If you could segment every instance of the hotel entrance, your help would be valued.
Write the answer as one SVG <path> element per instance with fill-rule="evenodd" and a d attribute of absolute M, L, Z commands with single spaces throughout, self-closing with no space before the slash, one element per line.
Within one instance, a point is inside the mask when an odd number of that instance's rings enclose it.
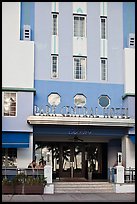
<path fill-rule="evenodd" d="M 35 145 L 35 155 L 37 164 L 40 160 L 46 161 L 47 164 L 51 164 L 52 165 L 53 175 L 53 180 L 74 180 L 78 179 L 91 180 L 90 174 L 92 173 L 92 180 L 105 179 L 107 179 L 107 143 L 94 143 L 72 142 L 68 143 L 70 142 L 63 143 L 65 142 L 59 142 L 55 143 L 49 142 L 44 143 L 42 142 L 36 142 Z"/>
<path fill-rule="evenodd" d="M 83 144 L 68 143 L 70 144 L 65 144 L 60 148 L 61 152 L 60 165 L 60 177 L 75 178 L 79 177 L 84 178 L 85 176 L 85 146 L 81 145 Z"/>

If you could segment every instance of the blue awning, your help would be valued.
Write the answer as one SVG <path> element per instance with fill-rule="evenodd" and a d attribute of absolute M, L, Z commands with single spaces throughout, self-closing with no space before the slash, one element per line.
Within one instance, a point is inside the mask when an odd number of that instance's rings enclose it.
<path fill-rule="evenodd" d="M 29 137 L 30 133 L 16 132 L 3 132 L 2 135 L 2 148 L 28 148 L 29 146 Z"/>
<path fill-rule="evenodd" d="M 135 135 L 129 135 L 129 137 L 134 144 L 135 144 Z"/>

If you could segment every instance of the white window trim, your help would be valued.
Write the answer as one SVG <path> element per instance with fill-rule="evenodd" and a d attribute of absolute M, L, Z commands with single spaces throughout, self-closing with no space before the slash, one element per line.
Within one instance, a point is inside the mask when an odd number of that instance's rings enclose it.
<path fill-rule="evenodd" d="M 87 26 L 86 27 L 87 24 L 87 18 L 86 17 L 88 16 L 84 15 L 77 15 L 73 14 L 73 37 L 76 38 L 86 38 L 87 36 L 87 28 L 86 30 Z M 84 17 L 85 21 L 85 27 L 84 25 L 85 35 L 83 36 L 74 36 L 74 17 Z"/>
<path fill-rule="evenodd" d="M 12 117 L 17 117 L 17 92 L 5 91 L 7 92 L 3 92 L 2 97 L 2 116 L 5 117 L 14 118 Z M 4 113 L 4 93 L 15 93 L 16 95 L 16 112 L 15 116 L 5 116 Z"/>
<path fill-rule="evenodd" d="M 87 101 L 86 102 L 87 99 L 85 95 L 83 94 L 77 94 L 73 97 L 74 101 L 74 105 L 77 107 L 84 107 L 86 105 Z M 78 106 L 75 102 L 75 98 L 76 96 L 80 96 L 78 97 L 83 96 L 84 100 L 84 105 L 83 106 L 79 105 Z"/>
<path fill-rule="evenodd" d="M 59 16 L 58 13 L 54 12 L 52 14 L 52 34 L 53 36 L 58 36 L 58 20 Z M 57 34 L 55 35 L 53 33 L 53 16 L 56 15 L 57 17 L 57 25 L 56 23 L 57 30 Z"/>
<path fill-rule="evenodd" d="M 51 78 L 54 79 L 58 79 L 59 78 L 58 69 L 58 55 L 56 54 L 51 54 Z M 57 76 L 55 78 L 53 75 L 53 62 L 52 57 L 55 56 L 57 57 L 57 68 L 56 72 Z"/>
<path fill-rule="evenodd" d="M 111 100 L 109 96 L 108 95 L 104 95 L 102 94 L 98 99 L 98 105 L 102 108 L 108 108 L 110 106 L 110 102 Z M 100 105 L 99 101 L 101 97 L 105 97 L 104 96 L 108 98 L 109 102 L 109 104 L 105 107 L 104 107 Z"/>
<path fill-rule="evenodd" d="M 86 80 L 87 76 L 87 57 L 83 56 L 73 56 L 73 80 L 81 81 Z M 74 58 L 85 58 L 86 62 L 85 63 L 85 77 L 82 79 L 76 79 L 75 76 L 75 72 L 74 74 L 75 70 L 75 67 Z"/>
<path fill-rule="evenodd" d="M 108 38 L 108 34 L 107 31 L 108 33 L 107 24 L 107 17 L 105 17 L 101 16 L 100 19 L 100 39 L 103 40 L 107 40 Z M 105 38 L 102 38 L 102 26 L 101 19 L 104 19 L 105 21 Z"/>
<path fill-rule="evenodd" d="M 106 58 L 100 58 L 100 80 L 102 81 L 106 81 L 104 82 L 108 81 L 108 59 Z M 105 66 L 106 64 L 105 71 L 105 79 L 102 79 L 102 65 L 101 61 L 104 60 L 106 61 L 106 63 Z"/>

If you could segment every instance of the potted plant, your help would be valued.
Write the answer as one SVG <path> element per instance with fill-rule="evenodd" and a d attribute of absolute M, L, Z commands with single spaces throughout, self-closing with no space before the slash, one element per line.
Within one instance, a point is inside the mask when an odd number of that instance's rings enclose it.
<path fill-rule="evenodd" d="M 24 194 L 43 194 L 44 192 L 44 187 L 46 184 L 47 183 L 45 179 L 43 178 L 45 177 L 36 176 L 38 177 L 28 176 L 27 177 L 25 180 L 24 187 Z"/>
<path fill-rule="evenodd" d="M 25 177 L 26 177 L 24 173 L 19 173 L 21 174 L 17 174 L 14 178 L 13 180 L 14 190 L 14 194 L 23 194 L 23 188 Z"/>
<path fill-rule="evenodd" d="M 14 193 L 14 189 L 12 180 L 10 180 L 6 177 L 5 176 L 2 180 L 2 194 L 13 194 Z"/>

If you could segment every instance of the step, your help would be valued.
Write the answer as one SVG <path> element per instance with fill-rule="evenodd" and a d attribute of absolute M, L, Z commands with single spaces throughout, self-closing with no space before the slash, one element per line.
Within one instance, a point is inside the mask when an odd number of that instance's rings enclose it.
<path fill-rule="evenodd" d="M 113 186 L 114 185 L 108 182 L 54 182 L 54 185 L 55 193 L 99 193 L 99 192 L 103 193 L 107 193 L 111 192 L 110 193 L 114 192 Z"/>

